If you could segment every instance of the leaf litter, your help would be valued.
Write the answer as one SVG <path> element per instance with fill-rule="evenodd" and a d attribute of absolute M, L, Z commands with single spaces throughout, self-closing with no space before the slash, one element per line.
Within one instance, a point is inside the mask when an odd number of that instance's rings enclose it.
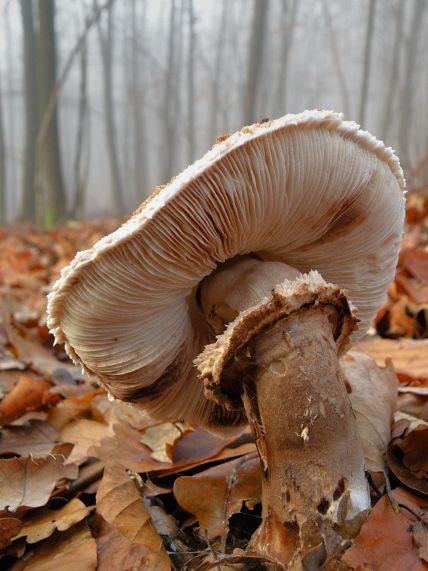
<path fill-rule="evenodd" d="M 86 248 L 117 225 L 115 220 L 94 222 L 71 223 L 61 228 L 41 230 L 20 226 L 0 232 L 2 255 L 0 266 L 0 293 L 3 308 L 0 324 L 0 504 L 0 565 L 6 569 L 46 570 L 55 569 L 235 569 L 263 568 L 263 561 L 248 558 L 244 552 L 250 536 L 260 523 L 261 477 L 255 446 L 249 431 L 224 439 L 187 424 L 154 421 L 147 413 L 120 402 L 109 402 L 104 391 L 69 362 L 62 346 L 54 347 L 45 322 L 46 292 L 76 251 Z M 377 335 L 368 336 L 354 348 L 372 357 L 350 352 L 343 363 L 373 485 L 373 507 L 358 535 L 349 544 L 349 549 L 328 564 L 331 569 L 421 570 L 427 568 L 427 509 L 428 333 L 426 329 L 428 296 L 426 215 L 419 210 L 428 204 L 410 201 L 407 232 L 400 257 L 396 280 L 390 288 L 388 301 L 375 320 Z"/>

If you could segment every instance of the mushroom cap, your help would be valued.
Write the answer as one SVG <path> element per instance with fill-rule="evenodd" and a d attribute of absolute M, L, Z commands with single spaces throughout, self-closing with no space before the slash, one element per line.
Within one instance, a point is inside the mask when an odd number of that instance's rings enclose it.
<path fill-rule="evenodd" d="M 361 326 L 353 337 L 366 331 L 377 309 L 384 300 L 388 286 L 394 275 L 402 235 L 404 216 L 404 179 L 398 160 L 391 149 L 352 122 L 343 121 L 339 113 L 315 110 L 249 126 L 218 142 L 208 153 L 155 193 L 117 230 L 99 241 L 90 249 L 79 253 L 62 272 L 48 298 L 48 324 L 57 342 L 64 343 L 68 355 L 87 372 L 96 376 L 116 398 L 140 403 L 154 415 L 163 418 L 184 418 L 208 426 L 226 426 L 242 422 L 242 415 L 227 411 L 206 399 L 193 361 L 206 345 L 216 340 L 202 317 L 196 300 L 198 284 L 221 263 L 238 255 L 252 254 L 263 260 L 284 262 L 304 273 L 317 269 L 325 280 L 347 290 L 351 301 L 357 308 Z"/>

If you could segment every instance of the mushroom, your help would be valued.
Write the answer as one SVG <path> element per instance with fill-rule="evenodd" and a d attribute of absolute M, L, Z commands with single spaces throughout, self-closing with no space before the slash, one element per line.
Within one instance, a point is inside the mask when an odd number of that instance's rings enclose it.
<path fill-rule="evenodd" d="M 251 550 L 286 566 L 308 554 L 315 545 L 324 545 L 332 531 L 357 517 L 370 506 L 363 454 L 338 357 L 350 343 L 365 333 L 393 278 L 402 234 L 404 214 L 404 180 L 399 163 L 391 149 L 335 112 L 314 110 L 250 126 L 219 140 L 212 150 L 155 193 L 120 228 L 77 256 L 63 272 L 48 298 L 48 323 L 57 342 L 64 343 L 69 356 L 88 373 L 96 376 L 113 397 L 135 403 L 162 419 L 187 419 L 221 433 L 239 429 L 248 419 L 259 451 L 263 477 L 263 522 L 251 541 Z"/>

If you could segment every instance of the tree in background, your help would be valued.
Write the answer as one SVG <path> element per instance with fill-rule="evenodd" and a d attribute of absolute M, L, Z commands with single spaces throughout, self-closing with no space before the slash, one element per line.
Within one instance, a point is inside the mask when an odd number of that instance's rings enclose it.
<path fill-rule="evenodd" d="M 418 59 L 417 52 L 422 29 L 422 24 L 424 20 L 424 13 L 427 7 L 427 0 L 415 0 L 405 58 L 405 66 L 404 81 L 401 94 L 400 106 L 399 147 L 401 161 L 404 166 L 410 168 L 411 163 L 409 147 L 412 117 L 414 108 L 414 81 L 417 69 Z"/>
<path fill-rule="evenodd" d="M 0 80 L 0 223 L 5 224 L 6 199 L 6 174 L 5 167 L 6 169 L 5 150 L 4 135 L 3 114 L 2 110 L 3 104 L 3 97 L 1 88 L 2 84 Z"/>
<path fill-rule="evenodd" d="M 243 125 L 249 125 L 255 121 L 257 97 L 258 93 L 263 59 L 263 53 L 265 42 L 266 23 L 268 10 L 268 0 L 254 0 L 254 10 L 252 27 L 248 57 L 248 63 L 246 83 L 244 88 L 243 101 L 243 117 L 242 119 Z"/>
<path fill-rule="evenodd" d="M 55 96 L 57 83 L 56 76 L 56 40 L 54 23 L 55 15 L 55 5 L 53 0 L 39 0 L 38 6 L 39 22 L 39 75 L 38 79 L 40 103 L 42 122 L 38 139 L 37 153 L 39 176 L 35 178 L 43 183 L 45 206 L 43 216 L 44 225 L 50 225 L 66 215 L 66 203 L 59 140 L 59 130 L 57 114 L 57 101 Z"/>
<path fill-rule="evenodd" d="M 106 140 L 113 185 L 113 201 L 116 214 L 122 214 L 124 211 L 124 198 L 122 178 L 119 161 L 116 142 L 117 136 L 115 121 L 114 102 L 113 98 L 114 90 L 113 63 L 114 43 L 113 14 L 113 3 L 107 11 L 107 31 L 102 30 L 101 21 L 98 21 L 97 28 L 102 60 L 104 87 L 105 130 Z"/>
<path fill-rule="evenodd" d="M 76 150 L 73 167 L 74 175 L 74 196 L 73 215 L 78 218 L 82 217 L 84 213 L 85 201 L 85 185 L 81 167 L 84 141 L 88 128 L 88 104 L 87 81 L 87 42 L 85 36 L 80 53 L 80 78 L 78 108 L 78 118 L 76 138 Z"/>
<path fill-rule="evenodd" d="M 385 101 L 380 134 L 383 140 L 387 139 L 391 123 L 394 98 L 397 91 L 396 86 L 398 83 L 399 74 L 400 52 L 402 47 L 403 31 L 403 21 L 405 0 L 398 0 L 398 6 L 396 6 L 395 15 L 395 26 L 393 40 L 393 47 L 390 67 L 389 65 L 390 74 L 386 92 L 386 99 Z"/>
<path fill-rule="evenodd" d="M 367 21 L 366 40 L 365 38 L 364 58 L 361 91 L 358 118 L 359 124 L 364 127 L 366 123 L 366 113 L 368 98 L 372 54 L 373 39 L 374 33 L 375 14 L 376 0 L 370 0 Z"/>
<path fill-rule="evenodd" d="M 21 220 L 35 220 L 36 206 L 35 177 L 36 155 L 36 142 L 39 125 L 38 120 L 38 105 L 37 60 L 37 44 L 34 26 L 34 19 L 32 2 L 28 0 L 21 0 L 20 4 L 23 30 L 24 66 L 24 98 L 25 120 L 25 155 L 24 162 L 20 216 Z"/>
<path fill-rule="evenodd" d="M 282 32 L 279 59 L 280 65 L 278 75 L 278 79 L 274 103 L 275 115 L 280 116 L 287 112 L 287 104 L 288 64 L 297 15 L 298 4 L 298 0 L 292 0 L 291 5 L 289 0 L 282 0 L 281 26 Z"/>

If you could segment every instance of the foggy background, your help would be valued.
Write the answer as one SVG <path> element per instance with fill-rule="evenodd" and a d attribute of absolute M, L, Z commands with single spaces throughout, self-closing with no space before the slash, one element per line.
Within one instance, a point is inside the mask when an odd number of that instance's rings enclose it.
<path fill-rule="evenodd" d="M 428 0 L 56 0 L 4 0 L 0 4 L 0 223 L 26 219 L 47 225 L 69 218 L 124 214 L 133 210 L 158 185 L 166 182 L 211 147 L 217 137 L 255 121 L 318 107 L 342 111 L 347 119 L 353 119 L 397 150 L 411 189 L 425 189 L 428 182 Z"/>

